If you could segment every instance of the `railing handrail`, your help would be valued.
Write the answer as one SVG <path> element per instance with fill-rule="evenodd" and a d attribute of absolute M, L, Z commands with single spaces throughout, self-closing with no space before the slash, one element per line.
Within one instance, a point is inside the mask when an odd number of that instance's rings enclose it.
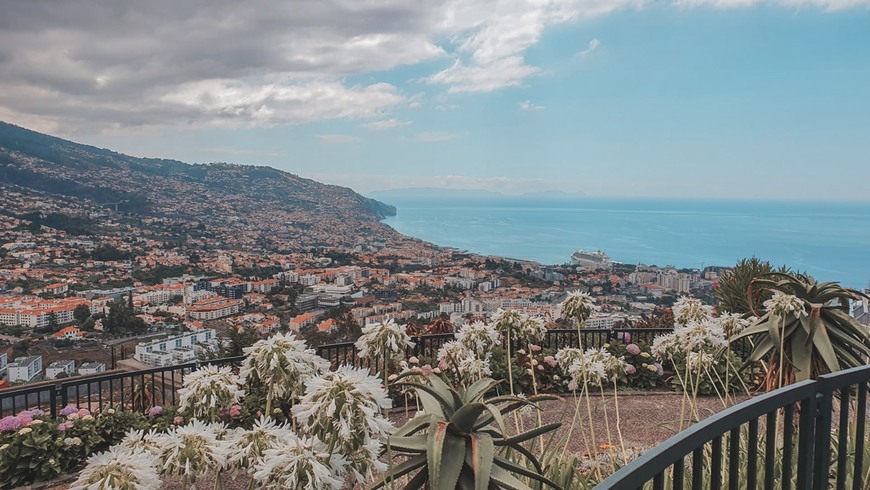
<path fill-rule="evenodd" d="M 853 368 L 821 376 L 816 380 L 807 380 L 790 385 L 744 401 L 694 424 L 643 454 L 611 475 L 597 486 L 596 490 L 616 490 L 642 488 L 646 483 L 705 444 L 734 430 L 749 422 L 773 411 L 805 401 L 815 402 L 817 397 L 824 394 L 830 395 L 835 390 L 870 381 L 870 365 Z M 805 461 L 805 465 L 810 465 L 812 461 Z M 818 417 L 814 412 L 812 418 Z"/>

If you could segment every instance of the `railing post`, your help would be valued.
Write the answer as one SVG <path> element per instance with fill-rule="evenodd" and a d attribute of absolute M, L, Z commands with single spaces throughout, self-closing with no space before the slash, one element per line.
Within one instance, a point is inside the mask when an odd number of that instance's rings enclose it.
<path fill-rule="evenodd" d="M 817 381 L 819 392 L 816 397 L 817 408 L 816 413 L 814 466 L 813 473 L 813 488 L 819 490 L 828 488 L 827 482 L 829 473 L 831 446 L 830 448 L 833 405 L 833 392 L 823 378 Z M 838 455 L 839 458 L 845 455 Z"/>
<path fill-rule="evenodd" d="M 818 391 L 816 394 L 805 399 L 800 404 L 800 409 L 798 435 L 797 474 L 796 490 L 807 490 L 812 489 L 814 464 L 811 464 L 811 459 L 814 455 L 814 449 L 815 435 L 814 431 L 817 414 L 817 401 Z M 816 389 L 818 390 L 818 384 L 815 384 Z"/>

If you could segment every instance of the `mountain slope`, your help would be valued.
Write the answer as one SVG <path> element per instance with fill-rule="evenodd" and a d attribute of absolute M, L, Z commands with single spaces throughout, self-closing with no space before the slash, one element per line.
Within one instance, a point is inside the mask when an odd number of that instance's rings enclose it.
<path fill-rule="evenodd" d="M 299 240 L 298 245 L 336 244 L 339 237 L 346 243 L 359 241 L 350 235 L 397 234 L 377 220 L 396 213 L 393 207 L 360 195 L 347 188 L 324 184 L 272 168 L 221 163 L 194 165 L 172 160 L 139 158 L 64 140 L 0 122 L 0 182 L 42 192 L 80 198 L 124 212 L 145 216 L 176 219 L 212 228 L 231 230 L 254 242 L 280 241 L 285 248 L 288 240 Z"/>

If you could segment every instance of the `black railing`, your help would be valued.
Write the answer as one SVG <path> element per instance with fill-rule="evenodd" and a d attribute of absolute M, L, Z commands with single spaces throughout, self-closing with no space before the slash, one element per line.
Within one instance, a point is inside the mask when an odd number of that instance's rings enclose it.
<path fill-rule="evenodd" d="M 156 405 L 175 404 L 177 391 L 184 375 L 204 364 L 239 364 L 244 356 L 208 361 L 200 361 L 171 366 L 150 368 L 145 370 L 111 373 L 73 378 L 56 382 L 47 381 L 0 391 L 0 417 L 26 409 L 39 408 L 53 415 L 67 404 L 91 409 L 113 405 L 123 409 L 146 410 Z M 641 341 L 651 344 L 654 337 L 672 331 L 668 329 L 582 329 L 580 333 L 583 348 L 598 348 L 615 339 L 623 339 L 626 332 L 634 342 Z M 372 367 L 368 359 L 360 357 L 353 342 L 318 346 L 316 350 L 318 354 L 331 362 L 334 368 L 340 365 L 349 365 L 366 368 Z M 428 362 L 434 361 L 440 348 L 455 337 L 452 333 L 412 337 L 415 345 L 406 352 L 407 357 L 415 356 Z M 548 330 L 542 343 L 543 347 L 556 349 L 568 346 L 577 346 L 577 329 Z M 384 369 L 379 366 L 373 370 L 381 373 Z"/>
<path fill-rule="evenodd" d="M 38 408 L 55 416 L 59 410 L 68 405 L 72 405 L 92 410 L 108 406 L 112 406 L 121 410 L 130 409 L 144 411 L 156 405 L 175 404 L 177 391 L 181 384 L 183 376 L 202 365 L 237 365 L 243 360 L 244 356 L 228 358 L 191 362 L 177 365 L 126 372 L 117 372 L 79 377 L 61 381 L 36 383 L 32 386 L 11 389 L 0 392 L 0 416 L 13 415 L 21 410 Z"/>
<path fill-rule="evenodd" d="M 798 383 L 745 401 L 695 424 L 637 458 L 602 482 L 597 488 L 602 490 L 727 488 L 732 489 L 847 489 L 863 489 L 870 459 L 866 454 L 867 424 L 867 384 L 870 380 L 870 366 L 862 366 Z"/>

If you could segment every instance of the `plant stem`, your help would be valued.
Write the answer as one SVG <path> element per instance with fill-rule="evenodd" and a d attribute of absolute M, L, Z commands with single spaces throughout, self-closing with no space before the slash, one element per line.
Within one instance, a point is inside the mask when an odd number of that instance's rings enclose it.
<path fill-rule="evenodd" d="M 614 379 L 614 405 L 616 417 L 616 427 L 618 435 L 620 445 L 620 449 L 622 456 L 624 465 L 628 463 L 624 442 L 621 430 L 621 426 L 618 402 L 617 386 L 616 379 Z"/>

